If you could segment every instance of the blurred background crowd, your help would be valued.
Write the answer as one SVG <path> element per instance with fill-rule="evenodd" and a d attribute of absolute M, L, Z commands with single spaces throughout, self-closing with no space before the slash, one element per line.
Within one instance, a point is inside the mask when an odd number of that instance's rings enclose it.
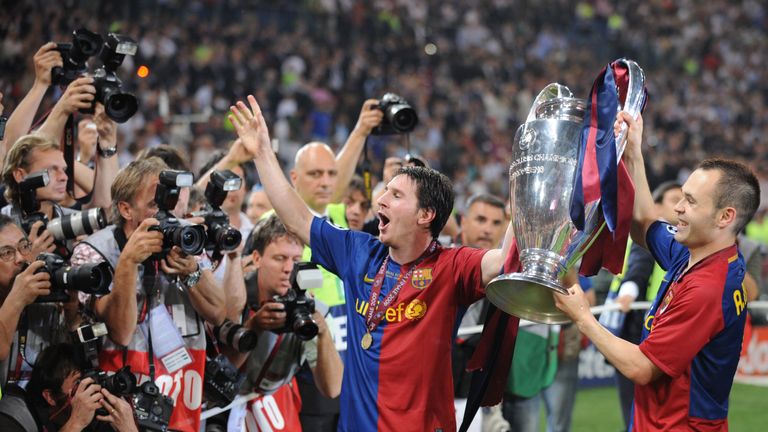
<path fill-rule="evenodd" d="M 747 161 L 766 180 L 768 147 L 762 137 L 768 136 L 768 70 L 764 67 L 768 50 L 766 3 L 754 0 L 612 2 L 605 0 L 480 0 L 438 1 L 374 0 L 238 1 L 234 0 L 76 1 L 49 2 L 22 0 L 6 4 L 0 11 L 0 86 L 7 112 L 11 112 L 34 80 L 31 55 L 46 41 L 68 42 L 74 28 L 85 27 L 100 33 L 111 31 L 130 35 L 140 43 L 137 56 L 127 58 L 119 75 L 140 100 L 139 114 L 120 126 L 118 143 L 123 164 L 141 150 L 164 142 L 184 147 L 196 171 L 215 149 L 226 147 L 234 136 L 225 114 L 231 102 L 253 91 L 266 109 L 273 135 L 279 139 L 283 159 L 291 158 L 298 146 L 310 140 L 325 141 L 338 150 L 354 125 L 362 101 L 394 90 L 416 107 L 422 122 L 410 138 L 411 149 L 454 180 L 460 206 L 470 194 L 484 191 L 506 196 L 510 147 L 517 127 L 524 121 L 533 98 L 549 81 L 565 84 L 577 95 L 585 98 L 599 69 L 620 55 L 636 59 L 647 75 L 650 100 L 645 118 L 651 188 L 665 179 L 684 180 L 694 163 L 712 155 L 725 155 Z M 406 153 L 403 136 L 370 139 L 373 172 L 377 174 L 386 155 Z M 140 65 L 148 66 L 149 75 L 140 79 L 135 72 Z"/>

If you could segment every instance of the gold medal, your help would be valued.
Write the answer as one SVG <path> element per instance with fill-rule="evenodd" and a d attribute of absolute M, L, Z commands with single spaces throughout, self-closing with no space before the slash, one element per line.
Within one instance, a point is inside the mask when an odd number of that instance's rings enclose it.
<path fill-rule="evenodd" d="M 373 340 L 372 336 L 370 332 L 366 332 L 363 336 L 361 340 L 361 345 L 364 350 L 366 350 L 370 348 L 372 344 Z"/>

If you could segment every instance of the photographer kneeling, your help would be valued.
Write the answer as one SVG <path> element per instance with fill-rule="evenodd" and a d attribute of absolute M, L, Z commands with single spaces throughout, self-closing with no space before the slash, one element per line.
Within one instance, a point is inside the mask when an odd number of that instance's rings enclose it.
<path fill-rule="evenodd" d="M 267 426 L 272 421 L 285 424 L 284 430 L 292 430 L 301 428 L 298 415 L 300 401 L 293 377 L 305 362 L 310 366 L 319 390 L 327 397 L 336 397 L 340 393 L 343 365 L 333 342 L 333 338 L 322 314 L 314 310 L 313 301 L 306 298 L 306 279 L 313 280 L 311 271 L 318 272 L 315 283 L 322 283 L 322 279 L 317 270 L 300 270 L 298 277 L 295 269 L 303 269 L 305 264 L 295 265 L 301 258 L 303 247 L 299 239 L 287 232 L 277 216 L 273 215 L 257 222 L 251 237 L 250 247 L 257 270 L 255 286 L 249 286 L 249 302 L 253 311 L 244 326 L 258 334 L 257 348 L 247 354 L 242 354 L 236 364 L 245 363 L 246 380 L 241 393 L 253 391 L 262 394 L 259 398 L 234 408 L 230 417 L 230 424 L 241 428 L 244 420 L 246 431 L 270 430 Z M 271 407 L 268 416 L 264 407 Z M 274 417 L 282 415 L 282 422 Z"/>
<path fill-rule="evenodd" d="M 68 342 L 47 347 L 37 358 L 26 393 L 18 387 L 9 388 L 10 393 L 5 396 L 13 401 L 0 411 L 0 430 L 5 432 L 64 431 L 101 430 L 113 430 L 123 432 L 137 431 L 131 406 L 126 400 L 114 395 L 88 377 L 81 379 L 82 372 L 78 347 Z M 90 426 L 95 419 L 99 421 Z"/>

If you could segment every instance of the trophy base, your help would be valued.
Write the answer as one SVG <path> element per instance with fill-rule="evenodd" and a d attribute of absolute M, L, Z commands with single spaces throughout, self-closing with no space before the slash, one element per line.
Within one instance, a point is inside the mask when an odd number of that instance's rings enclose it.
<path fill-rule="evenodd" d="M 486 288 L 486 297 L 500 309 L 509 314 L 527 320 L 544 324 L 564 324 L 572 321 L 565 314 L 556 307 L 554 303 L 553 292 L 558 292 L 566 295 L 568 291 L 558 284 L 546 279 L 522 273 L 509 273 L 497 277 L 490 282 Z"/>

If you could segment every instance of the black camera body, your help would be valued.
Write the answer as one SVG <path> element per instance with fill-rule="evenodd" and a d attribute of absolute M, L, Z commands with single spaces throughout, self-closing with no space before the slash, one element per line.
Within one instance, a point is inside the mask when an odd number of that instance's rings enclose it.
<path fill-rule="evenodd" d="M 122 82 L 116 74 L 116 70 L 120 67 L 126 55 L 135 56 L 139 45 L 129 37 L 109 32 L 107 39 L 104 43 L 100 55 L 103 65 L 94 72 L 93 76 L 96 93 L 92 107 L 88 110 L 80 112 L 92 113 L 96 102 L 101 102 L 105 109 L 105 113 L 113 120 L 119 123 L 124 123 L 138 111 L 138 100 L 133 94 L 122 92 Z"/>
<path fill-rule="evenodd" d="M 213 359 L 206 360 L 205 372 L 204 393 L 204 399 L 219 405 L 228 405 L 235 399 L 244 380 L 245 377 L 224 355 L 220 354 Z"/>
<path fill-rule="evenodd" d="M 177 204 L 181 188 L 192 186 L 193 178 L 192 173 L 188 172 L 172 170 L 165 170 L 160 173 L 160 180 L 157 186 L 155 198 L 159 210 L 155 218 L 159 221 L 159 225 L 151 227 L 150 230 L 162 232 L 163 236 L 163 249 L 158 258 L 164 258 L 170 251 L 173 246 L 177 246 L 188 255 L 199 255 L 203 252 L 207 239 L 205 228 L 201 225 L 183 225 L 171 212 Z"/>
<path fill-rule="evenodd" d="M 87 371 L 82 374 L 80 379 L 93 378 L 94 382 L 114 395 L 121 396 L 126 396 L 135 393 L 137 388 L 135 375 L 131 371 L 130 366 L 125 366 L 110 376 L 105 372 L 99 369 L 94 369 Z M 107 415 L 106 413 L 99 415 Z"/>
<path fill-rule="evenodd" d="M 161 393 L 156 385 L 151 381 L 145 381 L 134 394 L 132 399 L 136 424 L 139 430 L 159 431 L 163 432 L 167 431 L 174 405 L 173 399 Z"/>
<path fill-rule="evenodd" d="M 384 135 L 403 134 L 412 132 L 418 123 L 418 116 L 415 110 L 405 99 L 398 95 L 393 93 L 386 93 L 380 100 L 379 104 L 373 108 L 382 111 L 384 115 L 381 124 L 373 129 L 371 135 Z"/>
<path fill-rule="evenodd" d="M 284 327 L 274 330 L 275 333 L 281 333 L 294 332 L 299 339 L 310 340 L 318 334 L 318 327 L 312 316 L 315 310 L 315 304 L 314 299 L 305 295 L 308 288 L 318 288 L 322 286 L 322 276 L 316 264 L 308 262 L 297 262 L 294 266 L 290 277 L 291 287 L 285 295 L 272 297 L 273 302 L 284 304 L 286 319 Z"/>
<path fill-rule="evenodd" d="M 220 208 L 229 192 L 237 190 L 242 186 L 242 179 L 230 170 L 212 172 L 204 193 L 207 203 L 204 211 L 194 213 L 194 216 L 204 217 L 208 236 L 205 248 L 211 255 L 215 261 L 219 260 L 224 252 L 235 250 L 240 244 L 242 240 L 242 235 L 239 230 L 230 224 L 228 215 Z"/>
<path fill-rule="evenodd" d="M 21 214 L 21 226 L 25 233 L 31 234 L 32 225 L 39 221 L 44 222 L 36 234 L 38 235 L 44 230 L 48 223 L 48 218 L 40 211 L 40 204 L 37 198 L 37 189 L 44 187 L 49 184 L 49 173 L 44 170 L 28 174 L 18 184 L 18 190 Z"/>
<path fill-rule="evenodd" d="M 50 274 L 51 291 L 48 295 L 36 297 L 35 303 L 59 302 L 65 302 L 69 300 L 69 295 L 64 291 L 69 290 L 76 290 L 89 294 L 104 295 L 109 293 L 109 287 L 112 281 L 112 273 L 109 263 L 103 262 L 96 264 L 86 264 L 76 267 L 70 266 L 65 259 L 56 254 L 44 252 L 37 256 L 36 260 L 43 261 L 45 265 L 35 272 Z"/>
<path fill-rule="evenodd" d="M 71 43 L 58 43 L 56 50 L 60 52 L 64 65 L 60 67 L 57 66 L 51 69 L 52 79 L 52 84 L 65 86 L 78 78 L 88 71 L 87 60 L 91 57 L 98 55 L 102 48 L 103 39 L 100 35 L 81 28 L 73 32 Z"/>

